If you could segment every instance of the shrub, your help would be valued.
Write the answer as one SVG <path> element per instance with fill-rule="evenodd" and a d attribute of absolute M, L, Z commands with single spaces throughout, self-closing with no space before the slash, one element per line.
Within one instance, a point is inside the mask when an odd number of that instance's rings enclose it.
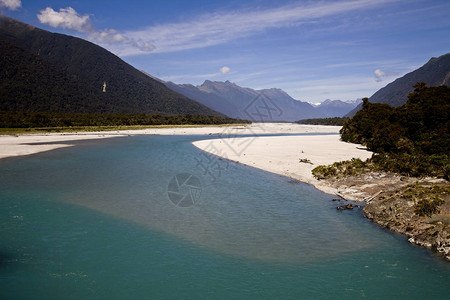
<path fill-rule="evenodd" d="M 425 199 L 421 200 L 416 204 L 414 213 L 420 216 L 426 216 L 431 217 L 432 215 L 440 212 L 439 208 L 440 204 L 441 206 L 444 202 L 445 201 L 439 198 L 436 198 L 432 200 L 430 199 Z"/>
<path fill-rule="evenodd" d="M 337 169 L 333 166 L 319 166 L 315 168 L 312 171 L 313 176 L 317 178 L 317 179 L 326 178 L 327 178 L 338 175 L 337 174 Z"/>

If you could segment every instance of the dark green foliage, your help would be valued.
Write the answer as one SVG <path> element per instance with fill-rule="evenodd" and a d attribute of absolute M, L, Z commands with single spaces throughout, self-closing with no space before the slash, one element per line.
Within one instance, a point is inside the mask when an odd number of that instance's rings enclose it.
<path fill-rule="evenodd" d="M 448 156 L 444 154 L 438 155 L 430 155 L 415 153 L 416 154 L 402 153 L 383 153 L 379 154 L 374 154 L 370 160 L 370 161 L 374 163 L 377 169 L 382 171 L 393 172 L 406 176 L 414 177 L 429 176 L 444 178 L 448 180 L 450 175 L 450 160 Z"/>
<path fill-rule="evenodd" d="M 369 149 L 377 152 L 373 147 L 380 149 L 387 137 L 383 138 L 383 143 L 374 145 L 374 141 L 378 141 L 379 136 L 380 136 L 391 130 L 390 118 L 394 111 L 394 108 L 386 104 L 381 104 L 377 103 L 373 104 L 369 102 L 367 98 L 363 98 L 363 108 L 352 118 L 347 120 L 340 131 L 342 140 L 349 142 L 361 144 L 369 146 Z M 399 130 L 395 130 L 396 133 Z"/>
<path fill-rule="evenodd" d="M 24 50 L 0 36 L 0 110 L 7 111 L 25 111 L 84 112 L 95 111 L 102 112 L 106 107 L 100 104 L 106 100 L 104 93 L 97 93 L 93 90 L 78 82 L 71 80 L 64 70 L 45 61 L 39 56 L 29 51 Z"/>
<path fill-rule="evenodd" d="M 409 100 L 405 105 L 395 108 L 386 104 L 370 103 L 365 97 L 362 110 L 346 122 L 341 130 L 342 140 L 349 142 L 367 145 L 370 150 L 380 153 L 385 152 L 403 153 L 408 152 L 418 152 L 426 154 L 450 154 L 450 122 L 449 118 L 450 106 L 450 88 L 446 86 L 428 87 L 422 83 L 417 83 L 414 92 L 409 95 Z"/>
<path fill-rule="evenodd" d="M 450 166 L 449 162 L 450 144 L 450 122 L 449 118 L 450 106 L 450 88 L 446 86 L 428 87 L 423 83 L 416 83 L 414 92 L 409 95 L 408 101 L 405 105 L 395 108 L 391 107 L 387 104 L 371 103 L 365 98 L 363 104 L 363 108 L 352 118 L 346 121 L 341 131 L 341 137 L 344 141 L 366 145 L 369 149 L 379 154 L 373 156 L 372 160 L 381 170 L 396 172 L 410 176 L 420 176 L 425 175 L 443 177 L 448 179 Z"/>
<path fill-rule="evenodd" d="M 63 113 L 33 112 L 29 113 L 23 112 L 5 112 L 0 111 L 0 128 L 25 128 L 48 127 L 90 126 L 108 126 L 131 125 L 195 125 L 220 124 L 251 123 L 248 121 L 240 120 L 224 117 L 197 115 L 174 115 L 170 116 L 166 115 L 125 114 L 101 114 L 79 113 Z"/>
<path fill-rule="evenodd" d="M 301 124 L 314 125 L 319 125 L 338 126 L 343 126 L 344 124 L 349 118 L 341 117 L 335 117 L 331 118 L 324 118 L 308 119 L 300 120 L 295 123 Z"/>

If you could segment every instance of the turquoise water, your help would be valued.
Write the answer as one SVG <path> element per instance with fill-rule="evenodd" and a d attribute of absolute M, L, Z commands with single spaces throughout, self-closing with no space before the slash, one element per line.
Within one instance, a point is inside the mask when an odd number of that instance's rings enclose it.
<path fill-rule="evenodd" d="M 416 299 L 448 298 L 450 291 L 450 265 L 428 251 L 409 244 L 405 238 L 383 230 L 364 219 L 360 210 L 337 212 L 331 196 L 320 192 L 308 185 L 293 182 L 286 178 L 223 160 L 214 160 L 216 168 L 208 173 L 203 167 L 209 159 L 189 143 L 202 137 L 139 136 L 84 143 L 77 146 L 31 156 L 0 160 L 0 299 L 311 299 L 385 298 Z M 179 207 L 169 200 L 168 185 L 177 174 L 191 174 L 200 181 L 200 193 L 195 194 L 195 206 Z"/>

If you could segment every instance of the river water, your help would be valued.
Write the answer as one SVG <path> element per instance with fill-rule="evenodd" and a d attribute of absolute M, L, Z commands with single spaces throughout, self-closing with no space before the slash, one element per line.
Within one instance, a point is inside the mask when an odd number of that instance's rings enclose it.
<path fill-rule="evenodd" d="M 309 185 L 208 155 L 191 145 L 192 141 L 207 138 L 203 136 L 137 136 L 81 143 L 76 146 L 30 156 L 0 160 L 0 299 L 7 299 L 307 299 L 390 298 L 403 299 L 446 298 L 450 293 L 450 265 L 429 251 L 409 244 L 404 237 L 387 232 L 366 220 L 360 210 L 337 212 L 333 196 L 322 193 Z"/>

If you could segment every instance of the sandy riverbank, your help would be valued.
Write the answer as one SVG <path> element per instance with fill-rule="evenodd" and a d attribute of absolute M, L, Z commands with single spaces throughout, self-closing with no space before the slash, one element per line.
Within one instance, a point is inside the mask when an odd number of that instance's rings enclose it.
<path fill-rule="evenodd" d="M 363 146 L 342 142 L 339 135 L 316 135 L 314 136 L 287 136 L 244 138 L 220 139 L 198 141 L 193 143 L 197 147 L 207 152 L 221 156 L 240 163 L 265 170 L 274 173 L 290 177 L 300 181 L 314 185 L 318 189 L 331 194 L 336 194 L 338 190 L 326 183 L 318 180 L 313 177 L 311 172 L 314 167 L 321 165 L 328 165 L 338 161 L 349 160 L 353 158 L 359 158 L 364 160 L 372 156 L 372 152 L 367 151 Z M 302 159 L 309 162 L 301 162 Z"/>
<path fill-rule="evenodd" d="M 272 134 L 295 133 L 335 133 L 339 131 L 339 127 L 333 126 L 318 126 L 302 125 L 286 123 L 270 123 L 266 124 L 254 124 L 246 126 L 239 126 L 235 125 L 229 126 L 178 127 L 153 128 L 138 130 L 107 131 L 97 132 L 50 133 L 43 134 L 21 135 L 14 136 L 10 135 L 0 136 L 0 158 L 28 155 L 65 147 L 73 146 L 72 141 L 99 139 L 133 135 L 227 135 Z"/>

